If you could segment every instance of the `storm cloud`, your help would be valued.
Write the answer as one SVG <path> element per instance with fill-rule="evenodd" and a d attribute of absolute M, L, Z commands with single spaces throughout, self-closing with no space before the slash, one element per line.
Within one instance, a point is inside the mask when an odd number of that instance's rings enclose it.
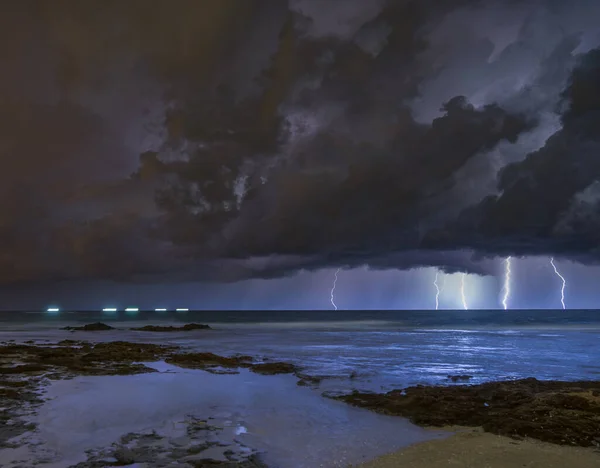
<path fill-rule="evenodd" d="M 432 265 L 450 271 L 492 272 L 489 257 L 511 255 L 557 255 L 588 264 L 598 256 L 600 95 L 600 37 L 593 18 L 600 15 L 598 2 L 464 0 L 456 2 L 404 0 L 355 1 L 327 0 L 180 0 L 173 2 L 69 0 L 6 2 L 0 7 L 0 57 L 7 71 L 0 79 L 0 192 L 4 200 L 0 208 L 0 281 L 5 283 L 81 278 L 108 278 L 123 281 L 236 281 L 252 277 L 271 278 L 324 267 L 413 268 Z"/>

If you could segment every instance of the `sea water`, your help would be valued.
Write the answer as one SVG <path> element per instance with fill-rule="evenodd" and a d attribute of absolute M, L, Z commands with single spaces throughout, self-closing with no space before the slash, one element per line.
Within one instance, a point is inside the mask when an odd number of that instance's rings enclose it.
<path fill-rule="evenodd" d="M 600 311 L 462 311 L 358 312 L 354 311 L 260 312 L 115 313 L 89 312 L 34 313 L 0 313 L 0 340 L 55 342 L 66 338 L 96 342 L 117 340 L 178 345 L 189 351 L 205 351 L 223 355 L 239 353 L 299 364 L 307 374 L 326 377 L 317 390 L 296 385 L 296 376 L 261 376 L 244 370 L 238 375 L 218 375 L 149 362 L 161 372 L 131 376 L 83 377 L 52 383 L 34 421 L 39 425 L 31 444 L 20 448 L 0 450 L 0 464 L 12 468 L 25 459 L 37 463 L 46 456 L 49 468 L 63 467 L 85 459 L 85 449 L 110 445 L 126 432 L 153 429 L 165 432 L 187 414 L 228 418 L 233 425 L 245 428 L 238 437 L 254 448 L 264 451 L 269 464 L 282 468 L 344 467 L 437 435 L 417 427 L 400 418 L 382 416 L 322 397 L 322 391 L 345 392 L 353 389 L 383 391 L 418 384 L 456 385 L 448 375 L 470 375 L 470 383 L 529 377 L 567 380 L 600 379 Z M 149 324 L 178 325 L 192 322 L 209 324 L 214 329 L 185 332 L 142 332 L 129 329 Z M 116 330 L 96 332 L 65 331 L 61 327 L 98 321 L 112 325 Z"/>
<path fill-rule="evenodd" d="M 344 391 L 354 389 L 381 391 L 418 384 L 452 384 L 449 375 L 469 375 L 471 383 L 502 379 L 526 378 L 574 380 L 583 379 L 600 379 L 600 310 L 538 311 L 206 311 L 180 313 L 140 312 L 136 314 L 91 312 L 32 313 L 0 312 L 0 341 L 42 339 L 53 341 L 66 338 L 99 341 L 119 340 L 176 344 L 192 351 L 206 351 L 226 355 L 240 353 L 295 363 L 304 368 L 307 374 L 330 377 L 321 384 L 324 390 Z M 190 322 L 209 323 L 214 330 L 156 333 L 132 331 L 128 328 L 152 324 L 168 324 L 179 325 Z M 59 329 L 64 326 L 87 323 L 101 321 L 120 329 L 106 332 L 69 332 Z"/>

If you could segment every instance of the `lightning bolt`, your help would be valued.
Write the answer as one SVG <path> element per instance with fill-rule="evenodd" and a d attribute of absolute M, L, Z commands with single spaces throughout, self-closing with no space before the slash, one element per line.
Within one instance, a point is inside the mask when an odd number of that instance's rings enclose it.
<path fill-rule="evenodd" d="M 436 271 L 434 283 L 433 283 L 436 290 L 435 301 L 435 309 L 438 310 L 439 308 L 439 301 L 440 289 L 438 283 L 438 277 L 439 273 L 440 272 Z"/>
<path fill-rule="evenodd" d="M 468 310 L 468 306 L 466 301 L 465 292 L 465 280 L 466 274 L 464 273 L 462 273 L 461 278 L 461 296 L 463 307 L 466 310 Z"/>
<path fill-rule="evenodd" d="M 335 310 L 339 310 L 338 309 L 334 301 L 334 294 L 338 277 L 339 271 L 340 273 L 341 268 L 338 268 L 335 273 L 335 277 L 333 283 L 333 284 L 330 295 L 330 299 L 331 303 Z"/>
<path fill-rule="evenodd" d="M 565 293 L 566 281 L 564 277 L 560 274 L 554 262 L 554 258 L 552 257 L 551 256 L 550 261 L 556 275 L 560 278 L 562 282 L 561 293 L 561 299 L 562 309 L 566 309 L 565 303 L 564 298 L 565 300 Z"/>
<path fill-rule="evenodd" d="M 510 296 L 510 290 L 511 268 L 511 255 L 505 259 L 505 265 L 504 290 L 504 294 L 502 302 L 505 311 L 508 307 L 508 300 Z"/>

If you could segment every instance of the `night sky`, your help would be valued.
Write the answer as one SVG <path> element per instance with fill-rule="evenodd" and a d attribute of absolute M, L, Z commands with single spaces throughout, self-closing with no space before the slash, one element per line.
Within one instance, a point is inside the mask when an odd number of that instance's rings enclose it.
<path fill-rule="evenodd" d="M 561 308 L 561 280 L 549 261 L 566 280 L 566 308 L 596 308 L 600 302 L 600 8 L 599 0 L 126 0 L 8 0 L 0 2 L 0 309 L 141 307 L 329 309 L 336 270 L 335 304 L 341 309 L 434 308 L 436 271 L 440 308 L 464 308 L 462 291 L 469 308 L 528 308 Z M 506 257 L 511 260 L 510 294 L 505 294 Z"/>

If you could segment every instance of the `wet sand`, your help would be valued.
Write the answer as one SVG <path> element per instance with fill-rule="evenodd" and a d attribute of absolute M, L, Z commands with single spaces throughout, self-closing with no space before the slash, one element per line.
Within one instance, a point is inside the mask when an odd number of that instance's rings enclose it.
<path fill-rule="evenodd" d="M 485 432 L 481 429 L 465 428 L 446 428 L 450 430 L 458 430 L 458 433 L 446 439 L 429 441 L 417 444 L 400 451 L 388 454 L 366 463 L 355 466 L 359 468 L 522 468 L 596 468 L 600 466 L 600 453 L 599 449 L 563 446 L 547 443 L 531 439 L 518 440 Z"/>

